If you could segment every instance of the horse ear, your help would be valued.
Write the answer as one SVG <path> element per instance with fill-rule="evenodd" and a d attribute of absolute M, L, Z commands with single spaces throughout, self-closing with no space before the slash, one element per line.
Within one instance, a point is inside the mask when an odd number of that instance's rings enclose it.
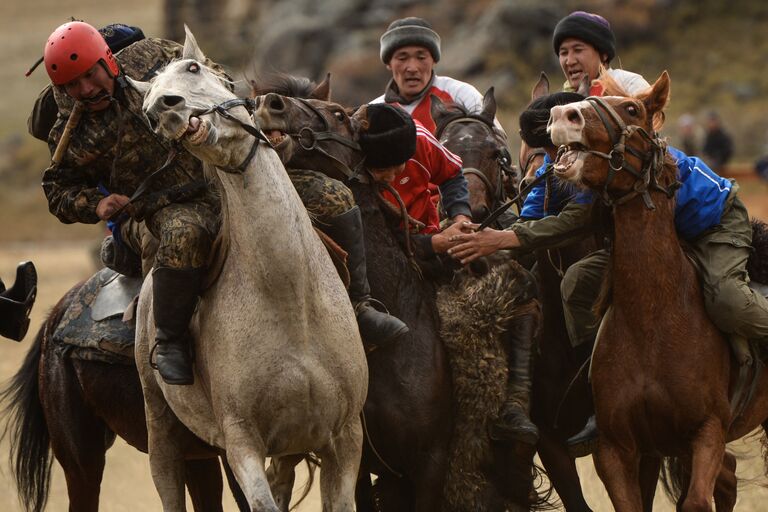
<path fill-rule="evenodd" d="M 483 100 L 483 107 L 480 116 L 487 121 L 492 125 L 494 122 L 497 108 L 497 104 L 495 99 L 494 88 L 493 86 L 488 89 L 484 95 Z"/>
<path fill-rule="evenodd" d="M 327 74 L 323 81 L 318 85 L 313 90 L 310 94 L 310 98 L 328 102 L 331 101 L 331 87 L 330 85 L 331 73 L 327 73 Z"/>
<path fill-rule="evenodd" d="M 138 91 L 143 95 L 146 95 L 152 85 L 148 82 L 145 82 L 133 79 L 126 75 L 124 75 L 131 87 L 132 87 Z"/>
<path fill-rule="evenodd" d="M 433 120 L 437 120 L 448 112 L 442 100 L 435 94 L 430 95 L 431 103 L 430 110 L 431 116 Z"/>
<path fill-rule="evenodd" d="M 355 140 L 357 140 L 361 134 L 367 131 L 369 126 L 367 115 L 367 103 L 359 107 L 353 112 L 350 114 L 350 121 Z"/>
<path fill-rule="evenodd" d="M 184 27 L 186 36 L 182 54 L 182 59 L 192 59 L 201 62 L 205 61 L 205 56 L 199 47 L 194 36 L 188 26 L 184 23 Z"/>
<path fill-rule="evenodd" d="M 653 85 L 652 85 L 650 90 L 641 97 L 649 116 L 655 116 L 665 108 L 669 100 L 670 90 L 670 80 L 668 72 L 665 70 Z"/>
<path fill-rule="evenodd" d="M 533 100 L 549 94 L 550 84 L 546 73 L 542 71 L 540 74 L 540 78 L 534 86 L 531 92 L 531 100 Z"/>
<path fill-rule="evenodd" d="M 581 95 L 585 97 L 589 96 L 589 92 L 591 87 L 591 82 L 589 76 L 585 75 L 582 79 L 576 91 L 576 93 Z"/>

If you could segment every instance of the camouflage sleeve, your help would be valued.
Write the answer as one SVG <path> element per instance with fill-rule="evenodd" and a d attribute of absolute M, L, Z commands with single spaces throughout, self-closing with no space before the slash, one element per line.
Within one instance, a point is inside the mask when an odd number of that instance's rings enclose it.
<path fill-rule="evenodd" d="M 534 220 L 521 221 L 514 224 L 508 228 L 516 233 L 521 243 L 519 250 L 527 252 L 539 249 L 546 249 L 564 246 L 594 230 L 591 220 L 591 205 L 571 202 L 557 215 L 553 215 Z"/>
<path fill-rule="evenodd" d="M 42 181 L 43 190 L 48 201 L 50 211 L 63 223 L 73 223 L 77 222 L 93 224 L 101 221 L 96 214 L 96 207 L 99 201 L 104 197 L 97 189 L 97 184 L 91 182 L 84 170 L 72 164 L 66 157 L 60 166 L 51 165 L 44 171 Z M 66 122 L 66 118 L 59 117 L 51 131 L 49 138 L 49 147 L 53 155 Z"/>

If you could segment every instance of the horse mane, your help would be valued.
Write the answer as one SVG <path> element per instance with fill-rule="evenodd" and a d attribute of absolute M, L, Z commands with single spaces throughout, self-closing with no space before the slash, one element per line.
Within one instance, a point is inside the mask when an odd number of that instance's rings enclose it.
<path fill-rule="evenodd" d="M 274 73 L 261 78 L 250 81 L 253 96 L 259 96 L 271 93 L 278 94 L 282 96 L 298 98 L 313 99 L 312 95 L 318 84 L 307 77 L 300 77 L 291 75 L 284 73 Z"/>

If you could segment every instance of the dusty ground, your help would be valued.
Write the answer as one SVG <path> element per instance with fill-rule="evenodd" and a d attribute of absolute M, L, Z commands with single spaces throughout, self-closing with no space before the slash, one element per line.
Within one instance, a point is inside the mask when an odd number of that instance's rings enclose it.
<path fill-rule="evenodd" d="M 50 307 L 76 282 L 89 276 L 93 271 L 90 240 L 41 244 L 17 244 L 4 247 L 0 252 L 0 274 L 6 283 L 12 282 L 16 262 L 26 259 L 34 260 L 38 269 L 40 280 L 38 300 L 32 315 L 32 332 L 38 328 Z M 101 496 L 102 510 L 109 512 L 145 510 L 159 510 L 159 502 L 150 477 L 147 457 L 118 439 L 114 447 L 109 451 Z M 734 443 L 731 447 L 740 455 L 739 473 L 742 478 L 754 481 L 741 490 L 737 511 L 763 511 L 768 505 L 768 490 L 761 486 L 768 481 L 763 476 L 758 440 L 752 439 L 745 443 Z M 4 339 L 0 340 L 0 381 L 6 381 L 18 368 L 29 347 L 33 332 L 21 344 Z M 596 510 L 609 510 L 610 506 L 601 483 L 595 474 L 591 459 L 585 458 L 578 462 L 588 500 Z M 9 511 L 20 510 L 11 476 L 5 463 L 8 447 L 5 441 L 0 447 L 0 510 Z M 764 219 L 768 219 L 768 186 L 753 182 L 745 184 L 742 194 L 751 212 Z M 66 487 L 60 468 L 55 463 L 49 510 L 64 510 L 67 505 Z M 311 498 L 299 510 L 305 511 L 320 510 L 317 485 Z M 674 510 L 665 498 L 659 496 L 655 510 L 668 511 Z M 230 497 L 225 496 L 227 510 L 236 510 Z"/>

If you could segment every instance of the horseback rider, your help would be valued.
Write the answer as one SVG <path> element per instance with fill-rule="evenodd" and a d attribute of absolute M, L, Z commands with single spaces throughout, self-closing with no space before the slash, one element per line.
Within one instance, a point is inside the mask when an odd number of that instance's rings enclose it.
<path fill-rule="evenodd" d="M 48 84 L 41 92 L 35 102 L 31 113 L 27 121 L 29 133 L 37 139 L 47 142 L 49 133 L 55 122 L 59 113 L 52 84 Z M 138 27 L 117 23 L 104 26 L 98 30 L 104 38 L 113 54 L 117 54 L 121 50 L 140 40 L 145 39 L 143 31 Z M 27 73 L 27 77 L 32 73 L 43 59 L 41 58 Z"/>
<path fill-rule="evenodd" d="M 399 107 L 382 104 L 369 104 L 367 108 L 368 130 L 361 135 L 360 144 L 366 156 L 366 167 L 374 180 L 389 183 L 402 199 L 410 216 L 425 225 L 415 240 L 424 256 L 447 252 L 452 236 L 461 232 L 461 227 L 470 217 L 468 185 L 461 171 L 461 160 L 441 145 L 428 130 Z M 521 364 L 510 364 L 509 382 L 513 384 L 496 421 L 491 427 L 491 433 L 495 438 L 518 440 L 534 445 L 538 438 L 538 430 L 528 417 L 531 379 L 529 365 L 524 363 L 530 361 L 531 343 L 515 343 L 511 348 L 512 360 Z M 454 223 L 441 233 L 437 209 L 431 200 L 428 187 L 430 183 L 439 186 L 443 206 Z M 385 196 L 394 206 L 399 204 L 388 191 Z"/>
<path fill-rule="evenodd" d="M 393 75 L 386 87 L 384 94 L 374 99 L 370 103 L 382 103 L 397 104 L 423 125 L 430 133 L 435 134 L 436 126 L 431 116 L 431 96 L 435 95 L 445 103 L 459 105 L 471 112 L 481 112 L 483 104 L 483 96 L 475 87 L 467 83 L 448 77 L 436 75 L 434 68 L 441 58 L 440 37 L 426 20 L 416 17 L 409 17 L 393 21 L 380 39 L 380 58 Z M 497 119 L 494 124 L 504 132 Z"/>
<path fill-rule="evenodd" d="M 440 232 L 440 221 L 437 209 L 431 200 L 428 186 L 432 184 L 439 187 L 444 208 L 453 223 L 459 223 L 470 220 L 469 194 L 466 179 L 461 171 L 461 159 L 447 149 L 420 123 L 398 107 L 385 104 L 368 104 L 367 109 L 368 129 L 360 135 L 360 144 L 365 156 L 365 165 L 374 180 L 390 184 L 403 201 L 410 216 L 423 224 L 419 234 L 430 236 L 422 238 L 427 254 L 444 253 L 448 248 L 446 235 Z M 399 204 L 396 198 L 386 190 L 383 194 L 396 208 Z"/>
<path fill-rule="evenodd" d="M 73 21 L 62 25 L 52 32 L 44 48 L 45 66 L 54 88 L 54 94 L 60 115 L 49 134 L 49 146 L 54 155 L 59 144 L 60 163 L 55 161 L 44 171 L 42 184 L 51 212 L 64 223 L 112 221 L 113 236 L 124 246 L 145 258 L 153 258 L 153 310 L 157 331 L 154 355 L 158 371 L 166 384 L 193 384 L 191 343 L 188 326 L 198 300 L 211 248 L 220 224 L 219 201 L 205 180 L 201 163 L 181 148 L 172 159 L 169 145 L 154 134 L 142 112 L 143 95 L 125 79 L 148 80 L 159 69 L 182 55 L 182 46 L 172 41 L 150 38 L 133 43 L 115 56 L 100 33 L 88 23 Z M 207 62 L 227 80 L 226 74 L 215 64 Z M 168 164 L 163 171 L 153 174 L 167 159 Z"/>
<path fill-rule="evenodd" d="M 679 237 L 687 243 L 689 254 L 696 262 L 708 316 L 723 333 L 753 340 L 768 340 L 768 301 L 749 287 L 746 265 L 751 249 L 752 229 L 746 209 L 738 197 L 738 184 L 718 176 L 699 158 L 686 155 L 676 148 L 668 147 L 669 154 L 676 162 L 680 187 L 675 193 L 675 225 Z M 590 207 L 592 192 L 581 192 L 567 201 L 559 212 L 548 212 L 546 217 L 518 222 L 503 232 L 491 229 L 454 236 L 449 253 L 466 263 L 501 249 L 530 250 L 564 245 L 575 236 L 582 236 L 591 223 Z M 609 259 L 608 249 L 600 249 L 569 267 L 562 279 L 561 288 L 566 324 L 573 345 L 591 354 L 600 319 L 595 317 L 592 307 L 598 296 Z M 582 431 L 568 441 L 572 454 L 588 454 L 598 434 L 593 416 Z M 544 138 L 548 116 L 540 116 L 537 126 L 521 127 L 527 141 L 529 134 Z M 558 103 L 557 98 L 544 97 L 537 106 L 546 110 Z M 525 205 L 533 205 L 538 196 L 530 195 Z M 534 210 L 533 206 L 522 210 L 524 214 Z M 467 225 L 466 230 L 472 230 L 477 225 Z M 570 103 L 573 97 L 559 100 Z M 550 151 L 554 148 L 550 139 L 548 144 Z M 531 136 L 531 143 L 536 143 L 535 137 Z"/>
<path fill-rule="evenodd" d="M 624 90 L 632 94 L 651 87 L 641 75 L 624 70 L 611 68 L 610 63 L 616 55 L 616 45 L 615 36 L 608 21 L 600 15 L 576 10 L 559 21 L 553 33 L 553 47 L 566 80 L 563 86 L 563 92 L 578 92 L 584 78 L 590 84 L 589 95 L 598 96 L 602 95 L 601 85 L 593 82 L 605 73 L 615 81 L 623 86 Z"/>

